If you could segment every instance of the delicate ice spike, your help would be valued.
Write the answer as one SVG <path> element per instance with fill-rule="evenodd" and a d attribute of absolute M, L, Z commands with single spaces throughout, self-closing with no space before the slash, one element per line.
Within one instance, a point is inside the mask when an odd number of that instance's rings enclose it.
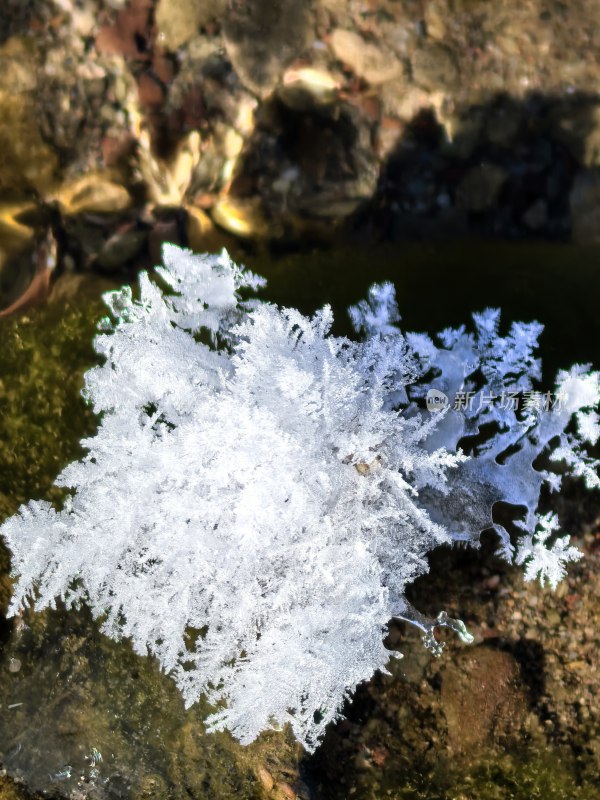
<path fill-rule="evenodd" d="M 395 618 L 404 620 L 417 627 L 423 631 L 422 640 L 426 648 L 430 650 L 435 657 L 440 656 L 444 647 L 444 643 L 436 640 L 434 632 L 437 627 L 447 627 L 453 630 L 458 636 L 463 643 L 470 644 L 474 641 L 474 637 L 470 634 L 462 620 L 449 617 L 446 611 L 441 611 L 435 619 L 429 618 L 416 609 L 416 608 L 406 601 L 406 605 L 402 614 L 396 616 Z"/>

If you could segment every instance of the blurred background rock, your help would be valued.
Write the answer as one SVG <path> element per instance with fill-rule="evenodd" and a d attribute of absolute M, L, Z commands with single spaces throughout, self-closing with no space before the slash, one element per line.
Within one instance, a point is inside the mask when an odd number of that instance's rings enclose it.
<path fill-rule="evenodd" d="M 600 137 L 598 0 L 577 0 L 567 5 L 553 0 L 509 0 L 501 4 L 480 0 L 392 0 L 386 2 L 305 0 L 4 0 L 0 35 L 0 263 L 25 249 L 26 228 L 19 227 L 23 210 L 33 231 L 51 231 L 56 240 L 56 273 L 67 270 L 122 272 L 156 259 L 161 240 L 185 242 L 197 250 L 263 245 L 280 252 L 351 239 L 364 243 L 418 239 L 430 241 L 463 236 L 598 243 L 596 201 L 600 179 Z M 8 307 L 13 298 L 3 274 L 1 306 Z"/>

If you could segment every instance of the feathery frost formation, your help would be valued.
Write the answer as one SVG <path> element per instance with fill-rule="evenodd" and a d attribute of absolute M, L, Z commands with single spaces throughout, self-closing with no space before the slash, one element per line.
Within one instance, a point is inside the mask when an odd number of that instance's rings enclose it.
<path fill-rule="evenodd" d="M 240 292 L 257 289 L 263 281 L 233 264 L 227 255 L 201 257 L 167 244 L 159 274 L 170 288 L 167 295 L 142 273 L 138 301 L 128 288 L 105 295 L 112 316 L 94 342 L 105 363 L 87 372 L 84 394 L 101 418 L 97 435 L 85 441 L 87 457 L 65 468 L 56 482 L 68 490 L 63 509 L 33 500 L 0 528 L 12 551 L 17 582 L 11 608 L 13 615 L 34 597 L 37 608 L 53 605 L 57 596 L 69 604 L 87 603 L 112 638 L 129 637 L 138 654 L 153 653 L 177 682 L 189 706 L 204 692 L 217 707 L 209 721 L 213 729 L 227 728 L 245 744 L 264 729 L 289 723 L 307 749 L 315 749 L 327 723 L 336 718 L 345 697 L 391 658 L 382 642 L 389 619 L 399 615 L 421 626 L 434 649 L 433 625 L 406 604 L 405 586 L 427 570 L 427 553 L 440 544 L 466 540 L 475 544 L 483 528 L 496 527 L 504 557 L 525 565 L 526 576 L 556 583 L 579 553 L 555 533 L 557 519 L 536 513 L 542 483 L 558 489 L 565 468 L 598 487 L 597 464 L 585 454 L 584 444 L 598 439 L 599 375 L 582 366 L 558 374 L 555 408 L 547 411 L 533 404 L 524 412 L 485 401 L 489 393 L 531 393 L 541 370 L 534 353 L 541 325 L 515 323 L 506 337 L 499 336 L 499 311 L 474 314 L 474 330 L 444 330 L 437 344 L 426 335 L 402 334 L 392 284 L 372 287 L 368 298 L 350 311 L 361 342 L 331 335 L 332 311 L 327 306 L 309 318 L 292 309 L 240 299 Z M 506 529 L 492 521 L 492 505 L 500 499 L 524 509 L 521 537 L 513 544 Z M 471 397 L 469 407 L 429 412 L 422 401 L 427 390 Z M 540 452 L 559 461 L 559 471 L 531 467 Z M 476 449 L 468 458 L 459 445 L 485 425 Z M 442 613 L 434 624 L 448 624 L 468 639 L 464 626 Z"/>

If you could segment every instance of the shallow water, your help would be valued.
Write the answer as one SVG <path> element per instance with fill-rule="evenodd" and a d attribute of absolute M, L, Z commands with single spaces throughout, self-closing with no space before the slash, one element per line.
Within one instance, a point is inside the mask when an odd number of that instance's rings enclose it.
<path fill-rule="evenodd" d="M 557 368 L 578 361 L 600 362 L 600 248 L 586 248 L 565 244 L 481 242 L 456 242 L 436 245 L 416 244 L 382 247 L 372 250 L 352 249 L 296 255 L 275 259 L 247 258 L 247 265 L 268 278 L 267 297 L 277 303 L 296 306 L 307 313 L 328 302 L 332 305 L 336 318 L 336 333 L 351 334 L 346 308 L 364 296 L 372 282 L 391 280 L 396 287 L 403 329 L 436 332 L 449 325 L 459 325 L 468 321 L 470 313 L 490 306 L 502 308 L 505 321 L 537 319 L 547 326 L 541 340 L 544 364 L 552 377 Z"/>
<path fill-rule="evenodd" d="M 283 735 L 267 735 L 250 748 L 242 748 L 225 735 L 204 735 L 201 706 L 186 712 L 176 689 L 151 660 L 135 657 L 127 645 L 118 645 L 102 637 L 88 615 L 58 610 L 3 624 L 0 658 L 0 763 L 34 790 L 47 790 L 59 796 L 106 797 L 224 797 L 251 798 L 265 796 L 265 782 L 256 777 L 265 764 L 276 780 L 292 782 L 299 769 L 299 750 Z M 466 321 L 470 312 L 492 305 L 505 309 L 505 321 L 538 319 L 547 326 L 542 339 L 545 389 L 550 387 L 556 368 L 587 361 L 600 365 L 600 250 L 563 245 L 472 243 L 434 246 L 412 245 L 368 251 L 342 250 L 275 258 L 248 256 L 246 264 L 269 279 L 264 297 L 309 312 L 330 301 L 335 311 L 337 333 L 350 333 L 345 308 L 360 299 L 373 281 L 391 280 L 396 284 L 404 329 L 434 332 Z M 99 285 L 91 278 L 72 299 L 58 298 L 18 319 L 0 319 L 0 519 L 9 515 L 28 498 L 53 497 L 52 481 L 63 466 L 81 453 L 79 439 L 94 430 L 95 420 L 79 398 L 83 372 L 95 362 L 91 341 L 97 320 L 103 315 Z M 399 767 L 392 785 L 367 784 L 352 797 L 440 798 L 577 797 L 568 764 L 562 767 L 538 754 L 522 761 L 506 755 L 507 765 L 479 759 L 461 783 L 455 775 L 451 787 L 434 775 L 408 775 Z M 8 562 L 4 552 L 0 600 L 4 607 L 9 597 Z M 342 796 L 324 789 L 319 796 Z"/>

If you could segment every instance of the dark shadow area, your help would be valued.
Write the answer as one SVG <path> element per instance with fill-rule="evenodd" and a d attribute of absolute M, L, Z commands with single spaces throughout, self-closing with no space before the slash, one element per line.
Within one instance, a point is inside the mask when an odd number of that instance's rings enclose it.
<path fill-rule="evenodd" d="M 403 331 L 425 331 L 433 335 L 446 327 L 468 323 L 472 312 L 492 306 L 502 309 L 502 328 L 507 330 L 512 320 L 537 320 L 546 326 L 541 338 L 544 386 L 552 383 L 558 369 L 572 363 L 600 363 L 600 324 L 596 312 L 597 298 L 600 292 L 600 248 L 561 243 L 529 242 L 487 242 L 479 240 L 458 240 L 454 242 L 409 242 L 370 247 L 356 245 L 282 256 L 246 255 L 244 264 L 268 279 L 263 297 L 279 304 L 297 307 L 304 313 L 312 313 L 327 302 L 333 306 L 336 335 L 353 335 L 346 308 L 364 298 L 371 283 L 390 280 L 395 284 Z"/>
<path fill-rule="evenodd" d="M 364 211 L 363 223 L 378 238 L 401 240 L 415 238 L 443 238 L 469 234 L 483 237 L 565 239 L 572 233 L 569 198 L 577 172 L 584 167 L 584 146 L 594 129 L 594 113 L 598 106 L 597 97 L 580 95 L 564 99 L 534 93 L 521 101 L 499 93 L 486 105 L 468 107 L 458 113 L 457 119 L 443 126 L 432 111 L 423 111 L 412 120 L 383 167 L 374 200 Z M 579 115 L 579 130 L 566 133 L 562 124 L 573 114 L 575 108 Z"/>
<path fill-rule="evenodd" d="M 444 240 L 465 237 L 591 242 L 597 242 L 595 210 L 600 187 L 600 129 L 598 123 L 600 101 L 597 95 L 581 93 L 559 96 L 532 93 L 521 100 L 500 93 L 480 105 L 465 106 L 446 119 L 432 108 L 420 110 L 400 131 L 392 146 L 386 144 L 387 154 L 381 158 L 382 127 L 365 98 L 311 105 L 306 97 L 280 91 L 264 102 L 257 115 L 256 130 L 243 151 L 231 188 L 231 197 L 261 196 L 267 216 L 273 223 L 272 244 L 276 251 L 321 244 L 332 234 L 331 224 L 338 222 L 340 238 L 351 237 L 366 244 L 385 241 Z"/>
<path fill-rule="evenodd" d="M 10 553 L 3 540 L 0 540 L 0 654 L 1 654 L 12 633 L 13 623 L 6 618 L 6 612 L 10 599 L 12 588 L 11 582 L 9 577 L 10 569 Z"/>
<path fill-rule="evenodd" d="M 513 655 L 520 666 L 523 680 L 527 687 L 531 705 L 542 721 L 545 721 L 546 710 L 543 706 L 543 700 L 546 690 L 545 680 L 544 676 L 546 669 L 544 649 L 539 642 L 522 638 L 514 642 L 501 642 L 499 648 Z"/>

